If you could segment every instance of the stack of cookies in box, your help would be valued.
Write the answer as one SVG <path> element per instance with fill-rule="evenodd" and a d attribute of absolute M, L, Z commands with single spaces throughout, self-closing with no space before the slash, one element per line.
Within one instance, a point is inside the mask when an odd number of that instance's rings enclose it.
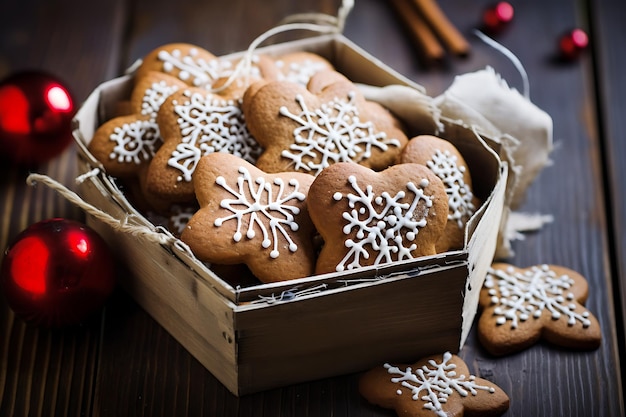
<path fill-rule="evenodd" d="M 190 247 L 197 258 L 218 270 L 245 265 L 256 280 L 267 283 L 421 257 L 464 247 L 465 224 L 481 204 L 473 193 L 470 171 L 458 150 L 447 140 L 419 132 L 410 134 L 397 117 L 379 103 L 365 99 L 358 86 L 336 70 L 328 60 L 307 51 L 276 56 L 248 55 L 238 62 L 220 58 L 195 45 L 169 43 L 147 54 L 136 71 L 131 98 L 119 105 L 118 114 L 98 127 L 88 149 L 102 164 L 108 174 L 119 179 L 136 208 L 168 220 L 169 229 Z"/>

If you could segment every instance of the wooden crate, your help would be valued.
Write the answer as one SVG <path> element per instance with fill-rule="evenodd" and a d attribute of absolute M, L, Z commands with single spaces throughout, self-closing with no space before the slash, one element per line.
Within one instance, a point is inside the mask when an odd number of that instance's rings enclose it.
<path fill-rule="evenodd" d="M 443 136 L 458 147 L 471 169 L 477 195 L 486 201 L 468 223 L 464 250 L 348 272 L 321 275 L 285 282 L 240 288 L 232 286 L 198 260 L 166 230 L 156 228 L 132 206 L 119 190 L 114 179 L 101 172 L 82 183 L 79 193 L 85 201 L 127 224 L 147 227 L 163 239 L 159 244 L 145 236 L 122 232 L 88 215 L 88 224 L 101 234 L 133 274 L 120 283 L 138 303 L 234 394 L 241 395 L 280 386 L 364 370 L 385 361 L 411 361 L 423 355 L 443 351 L 459 352 L 468 334 L 477 308 L 479 290 L 494 254 L 505 207 L 508 172 L 507 164 L 499 158 L 496 145 L 478 136 L 462 122 L 443 119 Z M 299 50 L 313 51 L 330 59 L 340 71 L 356 82 L 377 86 L 396 84 L 419 88 L 338 34 L 323 36 L 266 47 L 261 52 L 271 54 Z M 131 74 L 101 84 L 88 98 L 76 116 L 74 133 L 79 149 L 79 172 L 84 173 L 101 166 L 85 148 L 98 125 L 109 117 L 116 100 L 128 97 L 133 79 Z"/>

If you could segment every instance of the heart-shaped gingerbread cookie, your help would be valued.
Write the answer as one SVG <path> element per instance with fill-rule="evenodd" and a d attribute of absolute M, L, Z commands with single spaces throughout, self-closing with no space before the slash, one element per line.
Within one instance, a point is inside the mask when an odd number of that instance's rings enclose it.
<path fill-rule="evenodd" d="M 339 162 L 325 169 L 317 176 L 309 191 L 309 213 L 325 244 L 318 257 L 316 272 L 321 273 L 349 270 L 368 265 L 377 265 L 436 253 L 435 245 L 446 225 L 448 208 L 447 196 L 442 181 L 424 166 L 417 164 L 403 164 L 392 166 L 379 173 L 355 163 Z"/>

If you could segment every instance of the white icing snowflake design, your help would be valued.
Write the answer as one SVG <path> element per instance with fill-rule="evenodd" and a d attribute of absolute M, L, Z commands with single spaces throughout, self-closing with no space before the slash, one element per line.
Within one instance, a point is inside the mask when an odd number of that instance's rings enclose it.
<path fill-rule="evenodd" d="M 395 366 L 384 364 L 389 374 L 398 376 L 391 377 L 391 381 L 411 390 L 413 400 L 425 401 L 424 408 L 435 412 L 437 416 L 444 417 L 448 416 L 441 408 L 447 402 L 449 397 L 456 393 L 464 397 L 478 394 L 478 390 L 494 393 L 496 388 L 484 385 L 477 385 L 475 376 L 457 375 L 455 364 L 449 362 L 452 357 L 451 352 L 445 352 L 441 363 L 431 360 L 425 365 L 418 369 L 414 370 L 410 367 L 402 370 Z M 397 395 L 403 395 L 402 389 L 397 389 Z"/>
<path fill-rule="evenodd" d="M 256 229 L 261 230 L 261 246 L 265 249 L 272 247 L 270 257 L 276 259 L 279 255 L 279 239 L 283 239 L 287 241 L 289 251 L 296 252 L 297 246 L 289 234 L 298 230 L 299 226 L 294 217 L 299 214 L 300 209 L 288 203 L 295 200 L 304 201 L 306 195 L 299 191 L 299 182 L 295 179 L 290 179 L 287 185 L 281 178 L 275 178 L 272 183 L 266 181 L 265 177 L 252 178 L 248 170 L 244 167 L 239 167 L 236 189 L 232 188 L 222 176 L 216 177 L 216 183 L 230 193 L 234 198 L 221 200 L 220 207 L 232 213 L 228 216 L 215 219 L 214 226 L 219 227 L 229 221 L 236 221 L 237 225 L 233 240 L 238 243 L 243 238 L 242 225 L 249 224 L 244 236 L 248 239 L 253 239 L 257 236 Z"/>
<path fill-rule="evenodd" d="M 295 62 L 287 63 L 281 60 L 276 60 L 276 66 L 280 69 L 279 78 L 280 80 L 284 80 L 306 86 L 313 75 L 318 72 L 327 68 L 327 66 L 323 62 L 306 59 L 300 62 Z"/>
<path fill-rule="evenodd" d="M 110 159 L 116 159 L 121 163 L 133 163 L 138 164 L 144 161 L 150 160 L 154 155 L 158 146 L 162 141 L 156 119 L 157 112 L 165 100 L 179 88 L 173 85 L 169 85 L 164 81 L 152 83 L 151 88 L 147 88 L 142 99 L 141 115 L 148 116 L 148 120 L 139 120 L 116 127 L 109 139 L 116 143 L 110 155 Z"/>
<path fill-rule="evenodd" d="M 504 271 L 490 268 L 486 277 L 484 286 L 489 289 L 492 305 L 496 305 L 494 312 L 498 317 L 496 321 L 497 325 L 504 325 L 507 321 L 511 321 L 511 328 L 517 328 L 520 321 L 525 321 L 532 317 L 539 318 L 546 310 L 555 321 L 564 316 L 568 321 L 568 325 L 573 326 L 579 321 L 585 329 L 591 325 L 588 311 L 576 312 L 577 304 L 573 302 L 576 298 L 568 290 L 575 283 L 568 275 L 559 276 L 547 265 L 533 267 L 525 271 L 517 271 L 512 267 Z"/>
<path fill-rule="evenodd" d="M 207 61 L 199 57 L 199 50 L 192 47 L 187 55 L 183 55 L 182 51 L 178 49 L 174 49 L 171 53 L 166 50 L 159 51 L 158 58 L 163 64 L 163 70 L 167 73 L 172 73 L 175 69 L 179 71 L 178 78 L 186 82 L 190 82 L 197 87 L 201 87 L 210 88 L 212 83 L 217 79 L 221 77 L 231 75 L 233 65 L 228 61 L 215 58 Z"/>
<path fill-rule="evenodd" d="M 280 115 L 293 119 L 299 126 L 293 131 L 294 143 L 290 145 L 289 149 L 282 152 L 282 156 L 293 161 L 295 170 L 305 171 L 316 175 L 331 164 L 338 162 L 358 162 L 369 158 L 374 147 L 384 151 L 390 146 L 400 147 L 400 142 L 396 139 L 387 137 L 386 132 L 376 132 L 372 123 L 360 120 L 358 110 L 354 103 L 356 95 L 352 91 L 345 100 L 337 98 L 324 104 L 317 109 L 309 109 L 301 95 L 297 95 L 295 99 L 303 111 L 298 114 L 293 114 L 284 106 L 279 109 Z M 315 162 L 316 158 L 320 158 L 320 162 Z"/>
<path fill-rule="evenodd" d="M 172 229 L 176 234 L 180 235 L 186 227 L 190 220 L 197 210 L 197 207 L 183 207 L 175 205 L 171 208 L 173 213 L 170 217 L 170 224 Z"/>
<path fill-rule="evenodd" d="M 232 154 L 254 164 L 262 149 L 248 131 L 240 105 L 232 100 L 217 99 L 210 94 L 193 93 L 187 90 L 184 95 L 188 98 L 183 102 L 174 102 L 174 111 L 178 117 L 177 121 L 183 140 L 176 147 L 168 161 L 168 165 L 179 170 L 182 174 L 178 177 L 178 181 L 190 182 L 197 163 L 202 156 L 214 152 L 222 152 Z"/>
<path fill-rule="evenodd" d="M 407 191 L 399 191 L 394 197 L 385 191 L 379 196 L 375 196 L 372 185 L 367 185 L 365 191 L 361 189 L 355 176 L 350 176 L 348 180 L 356 194 L 349 193 L 345 196 L 339 192 L 333 194 L 333 199 L 337 201 L 347 198 L 350 211 L 343 212 L 342 216 L 347 222 L 343 229 L 344 235 L 350 235 L 352 231 L 356 229 L 355 239 L 346 238 L 344 245 L 349 251 L 336 267 L 337 271 L 349 270 L 360 267 L 361 259 L 369 259 L 368 247 L 378 253 L 374 263 L 378 264 L 412 258 L 412 253 L 418 246 L 413 242 L 419 233 L 419 229 L 425 227 L 427 223 L 426 219 L 429 209 L 432 205 L 432 197 L 425 194 L 423 190 L 429 183 L 425 178 L 419 183 L 419 187 L 409 180 L 406 185 Z M 414 196 L 410 203 L 400 201 L 406 198 L 409 191 Z M 405 240 L 410 243 L 407 247 L 403 244 Z"/>
<path fill-rule="evenodd" d="M 463 228 L 465 224 L 475 211 L 475 207 L 472 201 L 473 195 L 469 187 L 464 181 L 464 175 L 466 167 L 457 165 L 457 157 L 448 151 L 444 151 L 436 150 L 431 160 L 427 161 L 427 166 L 443 181 L 448 198 L 449 208 L 448 220 L 456 222 L 459 228 Z"/>
<path fill-rule="evenodd" d="M 178 49 L 174 49 L 171 53 L 165 49 L 158 52 L 158 58 L 163 64 L 163 71 L 167 73 L 171 73 L 175 70 L 179 70 L 178 78 L 183 81 L 196 87 L 204 88 L 208 90 L 212 88 L 215 81 L 221 78 L 228 78 L 235 72 L 236 68 L 234 64 L 230 61 L 218 58 L 211 59 L 207 61 L 199 56 L 199 52 L 197 48 L 190 48 L 188 55 L 183 55 L 182 51 Z M 248 76 L 256 78 L 260 78 L 260 70 L 257 66 L 253 65 L 248 69 Z M 251 60 L 252 65 L 256 63 L 260 60 L 257 55 L 254 55 Z"/>

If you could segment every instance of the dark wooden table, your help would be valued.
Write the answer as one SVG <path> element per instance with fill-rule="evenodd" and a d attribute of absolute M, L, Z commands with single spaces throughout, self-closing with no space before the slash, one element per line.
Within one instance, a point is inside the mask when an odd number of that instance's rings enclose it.
<path fill-rule="evenodd" d="M 626 188 L 621 185 L 626 172 L 626 60 L 623 43 L 626 39 L 626 10 L 618 0 L 512 0 L 516 14 L 512 25 L 496 38 L 520 58 L 530 77 L 530 99 L 553 117 L 556 148 L 552 155 L 553 165 L 545 169 L 531 187 L 522 210 L 554 215 L 554 222 L 514 244 L 515 256 L 509 261 L 521 267 L 547 262 L 566 266 L 586 275 L 591 287 L 587 306 L 602 324 L 603 344 L 593 352 L 572 352 L 541 344 L 505 358 L 490 357 L 480 346 L 473 332 L 461 353 L 473 373 L 494 381 L 509 394 L 512 403 L 506 416 L 624 416 L 620 363 L 624 350 L 626 243 Z M 358 395 L 355 374 L 273 390 L 240 398 L 234 397 L 121 289 L 107 303 L 102 313 L 79 328 L 52 330 L 28 326 L 12 313 L 3 298 L 0 302 L 0 416 L 385 416 L 393 413 L 369 405 Z M 110 0 L 106 1 L 62 0 L 53 2 L 32 0 L 0 0 L 0 78 L 25 69 L 42 69 L 57 75 L 67 82 L 79 103 L 100 83 L 117 76 L 136 59 L 160 45 L 178 40 L 200 45 L 218 55 L 244 49 L 251 40 L 289 14 L 314 11 L 335 14 L 338 1 L 243 0 L 209 1 Z M 466 59 L 450 56 L 437 68 L 424 65 L 395 14 L 384 0 L 357 0 L 343 32 L 356 43 L 404 75 L 425 86 L 433 97 L 445 90 L 455 75 L 492 66 L 512 85 L 521 89 L 521 79 L 510 61 L 471 35 L 489 1 L 442 0 L 439 4 L 472 45 L 472 54 Z M 4 162 L 0 168 L 0 247 L 4 248 L 21 231 L 36 221 L 54 216 L 83 220 L 83 213 L 49 189 L 25 185 L 27 170 Z M 556 59 L 556 40 L 563 31 L 580 26 L 590 33 L 591 47 L 575 62 L 563 63 Z M 76 175 L 74 147 L 70 147 L 62 156 L 36 169 L 72 187 Z"/>

